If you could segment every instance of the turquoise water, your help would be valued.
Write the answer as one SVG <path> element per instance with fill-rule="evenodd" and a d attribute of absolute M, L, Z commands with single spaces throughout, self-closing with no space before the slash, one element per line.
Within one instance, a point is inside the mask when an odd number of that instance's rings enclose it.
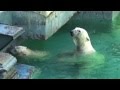
<path fill-rule="evenodd" d="M 48 56 L 44 57 L 36 57 L 18 58 L 18 62 L 27 64 L 32 65 L 38 68 L 40 68 L 40 72 L 37 72 L 39 73 L 33 77 L 36 79 L 86 79 L 91 78 L 89 79 L 110 78 L 120 78 L 120 31 L 119 21 L 120 19 L 118 18 L 112 23 L 108 23 L 108 21 L 104 21 L 100 23 L 99 23 L 96 21 L 83 20 L 77 19 L 80 16 L 76 15 L 73 18 L 57 32 L 52 37 L 45 41 L 33 40 L 26 40 L 22 45 L 26 46 L 29 48 L 34 51 L 36 50 L 40 51 L 44 51 L 48 52 Z M 78 26 L 79 26 L 86 29 L 91 39 L 92 44 L 95 49 L 96 49 L 97 52 L 98 53 L 92 56 L 83 56 L 79 57 L 75 56 L 67 56 L 66 53 L 72 52 L 75 48 L 74 44 L 71 37 L 69 33 L 69 31 L 73 29 Z M 59 55 L 63 55 L 64 56 L 59 56 Z"/>

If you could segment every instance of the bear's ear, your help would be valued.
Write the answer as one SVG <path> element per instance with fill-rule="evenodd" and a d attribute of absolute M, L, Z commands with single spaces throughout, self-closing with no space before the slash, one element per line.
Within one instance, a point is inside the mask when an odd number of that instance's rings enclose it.
<path fill-rule="evenodd" d="M 89 41 L 89 39 L 90 38 L 86 37 L 86 40 Z"/>

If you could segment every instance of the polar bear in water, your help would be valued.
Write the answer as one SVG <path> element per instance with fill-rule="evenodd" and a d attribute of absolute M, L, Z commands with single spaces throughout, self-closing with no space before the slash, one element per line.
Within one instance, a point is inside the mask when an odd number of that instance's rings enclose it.
<path fill-rule="evenodd" d="M 97 51 L 93 48 L 93 47 L 91 43 L 90 37 L 89 36 L 86 30 L 82 28 L 78 27 L 77 27 L 71 31 L 70 32 L 71 35 L 75 44 L 76 48 L 76 52 L 81 54 L 85 54 L 83 55 L 87 54 L 91 54 Z"/>
<path fill-rule="evenodd" d="M 16 47 L 12 48 L 11 53 L 18 56 L 25 57 L 36 57 L 39 58 L 37 57 L 41 58 L 44 57 L 48 55 L 48 53 L 44 51 L 35 51 L 30 49 L 25 46 L 14 46 Z"/>
<path fill-rule="evenodd" d="M 90 37 L 89 36 L 86 30 L 82 28 L 78 27 L 74 28 L 74 29 L 70 31 L 70 35 L 72 36 L 73 41 L 75 45 L 75 51 L 63 53 L 58 55 L 60 63 L 61 62 L 65 62 L 71 64 L 75 65 L 74 64 L 81 66 L 81 68 L 86 68 L 95 67 L 95 68 L 99 67 L 99 65 L 103 64 L 105 59 L 104 55 L 101 54 L 96 51 L 93 47 L 91 43 Z"/>

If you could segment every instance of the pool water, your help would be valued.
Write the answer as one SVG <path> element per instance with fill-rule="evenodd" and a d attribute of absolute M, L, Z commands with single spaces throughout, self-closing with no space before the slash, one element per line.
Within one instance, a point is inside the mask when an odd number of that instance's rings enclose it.
<path fill-rule="evenodd" d="M 40 68 L 40 74 L 38 71 L 38 74 L 34 76 L 34 79 L 90 79 L 104 79 L 120 78 L 120 24 L 120 19 L 118 18 L 112 23 L 108 23 L 108 21 L 103 21 L 103 23 L 99 23 L 96 21 L 83 20 L 77 19 L 79 16 L 80 15 L 76 15 L 66 24 L 57 32 L 51 37 L 47 40 L 46 41 L 42 40 L 43 41 L 35 40 L 26 40 L 22 45 L 26 46 L 32 50 L 34 51 L 36 50 L 40 51 L 44 51 L 48 52 L 48 56 L 44 57 L 46 58 L 41 57 L 37 56 L 39 57 L 18 58 L 18 62 L 21 63 L 32 65 L 38 68 Z M 65 56 L 66 54 L 64 53 L 67 53 L 72 52 L 75 48 L 75 47 L 69 32 L 77 26 L 79 26 L 87 30 L 88 33 L 91 39 L 91 41 L 93 46 L 96 50 L 98 54 L 96 54 L 93 56 L 85 56 L 79 57 L 69 56 Z M 59 54 L 63 54 L 63 56 L 59 57 L 58 56 Z"/>

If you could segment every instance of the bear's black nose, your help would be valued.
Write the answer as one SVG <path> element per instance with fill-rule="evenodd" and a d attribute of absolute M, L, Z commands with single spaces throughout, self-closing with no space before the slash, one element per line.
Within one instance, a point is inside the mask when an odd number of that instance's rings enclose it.
<path fill-rule="evenodd" d="M 73 31 L 70 31 L 70 35 L 73 36 Z"/>

